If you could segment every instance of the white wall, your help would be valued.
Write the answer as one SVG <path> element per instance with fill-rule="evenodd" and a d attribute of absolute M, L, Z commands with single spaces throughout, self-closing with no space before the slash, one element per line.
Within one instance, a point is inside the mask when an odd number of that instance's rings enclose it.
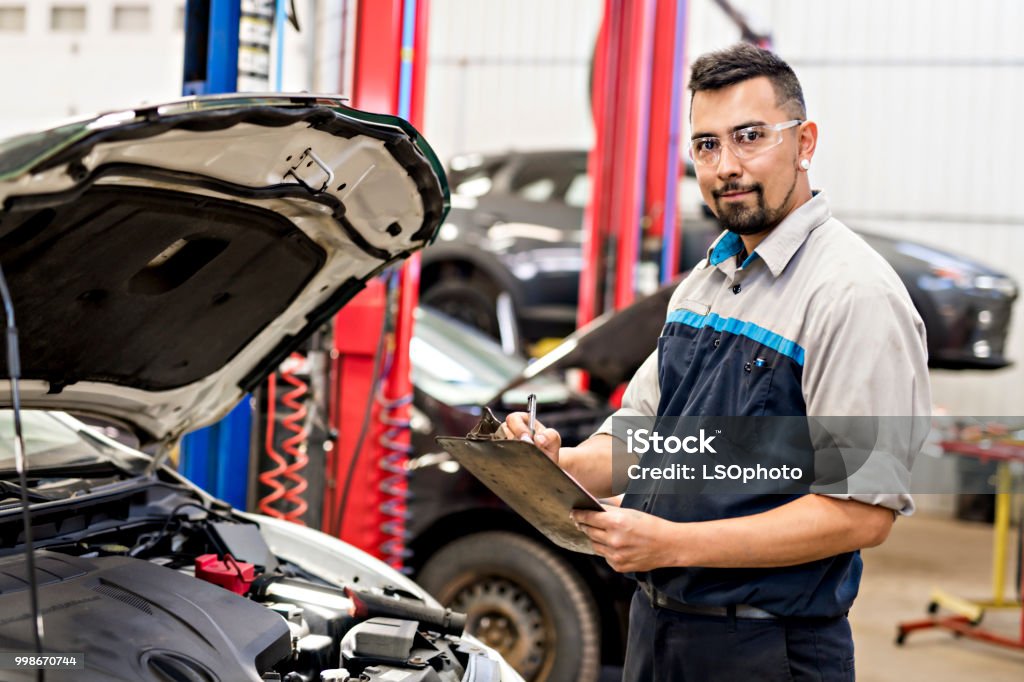
<path fill-rule="evenodd" d="M 181 96 L 183 68 L 184 32 L 181 23 L 185 0 L 0 0 L 0 6 L 21 6 L 26 8 L 26 26 L 23 32 L 0 31 L 0 137 L 45 126 L 67 118 L 79 117 L 98 112 L 175 99 Z M 308 21 L 301 36 L 289 28 L 287 32 L 282 89 L 307 90 L 310 78 L 308 38 L 313 35 L 312 0 L 300 0 L 296 4 L 301 17 Z M 55 32 L 51 30 L 51 8 L 55 6 L 82 6 L 86 8 L 86 26 L 83 32 Z M 113 31 L 113 11 L 117 6 L 147 6 L 149 10 L 149 28 L 138 32 Z"/>
<path fill-rule="evenodd" d="M 174 98 L 180 94 L 181 87 L 183 31 L 177 25 L 180 2 L 164 0 L 91 0 L 87 1 L 4 0 L 3 5 L 22 5 L 27 9 L 25 32 L 0 32 L 0 93 L 0 136 L 50 123 L 57 119 L 80 116 L 97 111 Z M 150 8 L 150 29 L 140 33 L 119 33 L 112 30 L 113 6 L 147 4 Z M 52 5 L 86 5 L 86 30 L 81 33 L 55 33 L 50 31 L 50 10 Z"/>
<path fill-rule="evenodd" d="M 593 136 L 588 100 L 589 63 L 603 8 L 602 0 L 431 0 L 425 134 L 443 159 L 465 151 L 491 151 L 512 148 L 579 147 L 591 144 Z"/>
<path fill-rule="evenodd" d="M 1015 165 L 1011 148 L 1020 108 L 1024 101 L 1024 49 L 1018 35 L 1024 19 L 1024 4 L 1013 0 L 831 0 L 827 13 L 820 10 L 821 4 L 807 0 L 772 1 L 769 15 L 778 51 L 796 68 L 806 87 L 812 114 L 823 124 L 822 159 L 815 167 L 822 182 L 829 185 L 836 204 L 859 214 L 932 217 L 954 220 L 1024 222 L 1024 206 L 1008 189 Z"/>

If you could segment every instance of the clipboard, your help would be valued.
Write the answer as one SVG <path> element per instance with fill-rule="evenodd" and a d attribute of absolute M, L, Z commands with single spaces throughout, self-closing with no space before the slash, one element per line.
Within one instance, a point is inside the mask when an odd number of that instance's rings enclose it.
<path fill-rule="evenodd" d="M 575 480 L 532 443 L 496 437 L 496 432 L 502 423 L 485 407 L 480 421 L 466 437 L 437 437 L 436 442 L 489 489 L 554 543 L 564 548 L 587 554 L 595 554 L 589 538 L 569 519 L 569 512 L 574 509 L 603 511 L 601 504 Z"/>

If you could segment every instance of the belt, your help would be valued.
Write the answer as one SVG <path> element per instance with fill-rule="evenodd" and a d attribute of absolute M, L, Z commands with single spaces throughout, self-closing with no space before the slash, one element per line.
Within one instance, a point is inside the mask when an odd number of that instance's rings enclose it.
<path fill-rule="evenodd" d="M 742 604 L 731 606 L 709 606 L 684 603 L 666 595 L 645 582 L 639 582 L 639 587 L 649 599 L 652 606 L 687 614 L 769 620 L 776 619 L 776 616 L 757 607 Z"/>

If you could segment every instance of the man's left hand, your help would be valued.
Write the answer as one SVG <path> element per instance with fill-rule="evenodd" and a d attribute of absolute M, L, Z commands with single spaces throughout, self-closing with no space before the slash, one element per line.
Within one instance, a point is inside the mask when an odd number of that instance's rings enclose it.
<path fill-rule="evenodd" d="M 676 550 L 681 525 L 637 510 L 607 505 L 603 505 L 605 512 L 576 510 L 571 513 L 571 517 L 592 542 L 595 552 L 604 558 L 614 570 L 621 573 L 651 570 L 657 568 L 677 565 Z"/>

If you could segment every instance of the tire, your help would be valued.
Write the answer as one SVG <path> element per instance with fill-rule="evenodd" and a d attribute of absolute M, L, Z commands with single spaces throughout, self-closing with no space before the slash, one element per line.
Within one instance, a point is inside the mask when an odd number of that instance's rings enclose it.
<path fill-rule="evenodd" d="M 503 290 L 487 277 L 477 272 L 464 273 L 450 268 L 438 281 L 421 293 L 420 302 L 481 331 L 500 343 L 506 353 L 514 354 L 522 349 L 523 343 L 519 333 L 519 324 L 511 294 Z"/>
<path fill-rule="evenodd" d="M 596 682 L 600 671 L 600 631 L 599 614 L 585 582 L 567 562 L 550 549 L 533 540 L 511 532 L 487 531 L 460 538 L 443 547 L 429 559 L 417 577 L 417 582 L 445 605 L 468 614 L 467 630 L 500 653 L 529 682 Z"/>
<path fill-rule="evenodd" d="M 445 277 L 421 293 L 420 303 L 435 308 L 446 314 L 475 328 L 496 339 L 500 339 L 500 332 L 497 308 L 497 298 L 499 291 L 488 279 L 475 274 L 465 278 Z"/>

